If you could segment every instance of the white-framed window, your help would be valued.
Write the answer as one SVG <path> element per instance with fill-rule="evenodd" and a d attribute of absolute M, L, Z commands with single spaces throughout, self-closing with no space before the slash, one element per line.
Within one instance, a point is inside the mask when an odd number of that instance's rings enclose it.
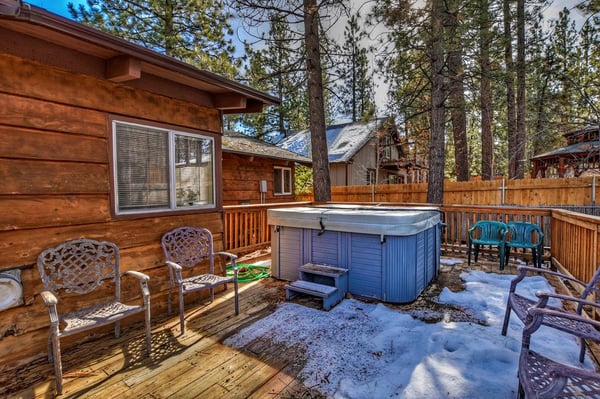
<path fill-rule="evenodd" d="M 114 120 L 112 125 L 113 131 L 113 175 L 115 191 L 115 214 L 127 214 L 170 211 L 192 208 L 215 208 L 215 198 L 214 140 L 210 136 Z"/>
<path fill-rule="evenodd" d="M 376 173 L 375 169 L 368 169 L 366 179 L 367 185 L 372 185 L 376 184 Z"/>
<path fill-rule="evenodd" d="M 383 142 L 382 147 L 383 147 L 382 154 L 382 158 L 387 160 L 391 160 L 392 158 L 392 140 L 390 136 L 386 134 L 383 138 Z"/>
<path fill-rule="evenodd" d="M 274 195 L 292 195 L 292 168 L 287 167 L 274 166 Z"/>

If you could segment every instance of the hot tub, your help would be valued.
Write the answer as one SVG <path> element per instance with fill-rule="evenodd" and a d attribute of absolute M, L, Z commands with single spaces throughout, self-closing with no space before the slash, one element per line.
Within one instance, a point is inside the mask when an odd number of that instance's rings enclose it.
<path fill-rule="evenodd" d="M 272 235 L 272 275 L 279 279 L 292 281 L 299 278 L 299 267 L 307 263 L 330 265 L 348 270 L 348 292 L 355 296 L 380 300 L 393 303 L 413 302 L 439 272 L 441 212 L 437 208 L 425 207 L 406 208 L 375 206 L 329 205 L 323 206 L 269 209 L 267 215 Z"/>

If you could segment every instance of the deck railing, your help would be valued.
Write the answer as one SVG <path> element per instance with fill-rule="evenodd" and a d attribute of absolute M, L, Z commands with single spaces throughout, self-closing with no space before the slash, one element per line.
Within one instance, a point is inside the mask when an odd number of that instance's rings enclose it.
<path fill-rule="evenodd" d="M 224 206 L 224 240 L 225 250 L 231 252 L 238 254 L 246 254 L 262 248 L 269 247 L 271 240 L 270 230 L 267 220 L 267 209 L 274 208 L 301 206 L 311 205 L 311 202 L 292 202 L 290 203 L 285 203 L 254 205 Z"/>
<path fill-rule="evenodd" d="M 600 217 L 586 215 L 558 209 L 538 208 L 450 205 L 444 205 L 440 207 L 444 214 L 445 229 L 443 229 L 442 244 L 443 254 L 466 254 L 468 238 L 468 230 L 476 221 L 481 219 L 507 221 L 517 220 L 535 223 L 541 226 L 544 236 L 544 261 L 551 260 L 554 265 L 583 281 L 588 281 L 600 264 Z M 274 204 L 231 206 L 224 207 L 225 213 L 225 242 L 226 250 L 239 254 L 248 253 L 269 246 L 271 238 L 266 213 L 269 208 L 289 207 L 310 205 L 310 202 L 295 202 Z M 386 203 L 380 205 L 408 205 L 397 203 Z"/>

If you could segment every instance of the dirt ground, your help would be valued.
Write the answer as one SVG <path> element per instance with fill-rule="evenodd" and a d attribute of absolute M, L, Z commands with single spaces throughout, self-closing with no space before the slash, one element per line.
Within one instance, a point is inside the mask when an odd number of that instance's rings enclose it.
<path fill-rule="evenodd" d="M 435 323 L 442 320 L 470 322 L 485 324 L 482 320 L 476 318 L 463 309 L 455 305 L 439 303 L 437 299 L 443 288 L 446 287 L 455 293 L 464 290 L 464 283 L 460 277 L 461 273 L 468 269 L 507 274 L 517 274 L 517 264 L 510 263 L 503 270 L 499 270 L 497 257 L 483 254 L 477 263 L 472 262 L 471 266 L 467 266 L 467 259 L 459 257 L 442 257 L 442 259 L 451 259 L 459 263 L 450 266 L 442 264 L 438 276 L 434 278 L 427 288 L 413 302 L 406 304 L 388 304 L 388 306 L 410 312 L 414 317 L 427 322 Z M 249 263 L 267 260 L 271 259 L 270 249 L 265 249 L 239 258 L 238 263 Z M 319 309 L 322 305 L 320 300 L 309 296 L 298 295 L 291 301 Z M 275 299 L 277 301 L 285 301 L 285 291 L 282 287 L 287 283 L 272 279 L 271 284 L 282 284 L 281 296 Z M 347 294 L 348 299 L 353 296 L 351 294 Z M 363 298 L 356 299 L 369 302 Z"/>

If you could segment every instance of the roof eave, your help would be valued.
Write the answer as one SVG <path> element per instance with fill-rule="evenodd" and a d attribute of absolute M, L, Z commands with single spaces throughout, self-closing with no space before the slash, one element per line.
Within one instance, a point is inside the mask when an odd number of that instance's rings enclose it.
<path fill-rule="evenodd" d="M 200 69 L 173 58 L 146 48 L 86 25 L 68 19 L 34 6 L 26 5 L 15 15 L 0 13 L 0 19 L 33 24 L 47 30 L 60 33 L 94 45 L 102 47 L 123 55 L 132 57 L 155 67 L 164 69 L 177 74 L 203 82 L 215 87 L 215 92 L 220 91 L 224 93 L 238 94 L 249 100 L 247 105 L 243 108 L 224 108 L 223 113 L 254 112 L 259 112 L 263 105 L 281 104 L 279 99 L 264 92 L 257 90 L 214 73 Z"/>

